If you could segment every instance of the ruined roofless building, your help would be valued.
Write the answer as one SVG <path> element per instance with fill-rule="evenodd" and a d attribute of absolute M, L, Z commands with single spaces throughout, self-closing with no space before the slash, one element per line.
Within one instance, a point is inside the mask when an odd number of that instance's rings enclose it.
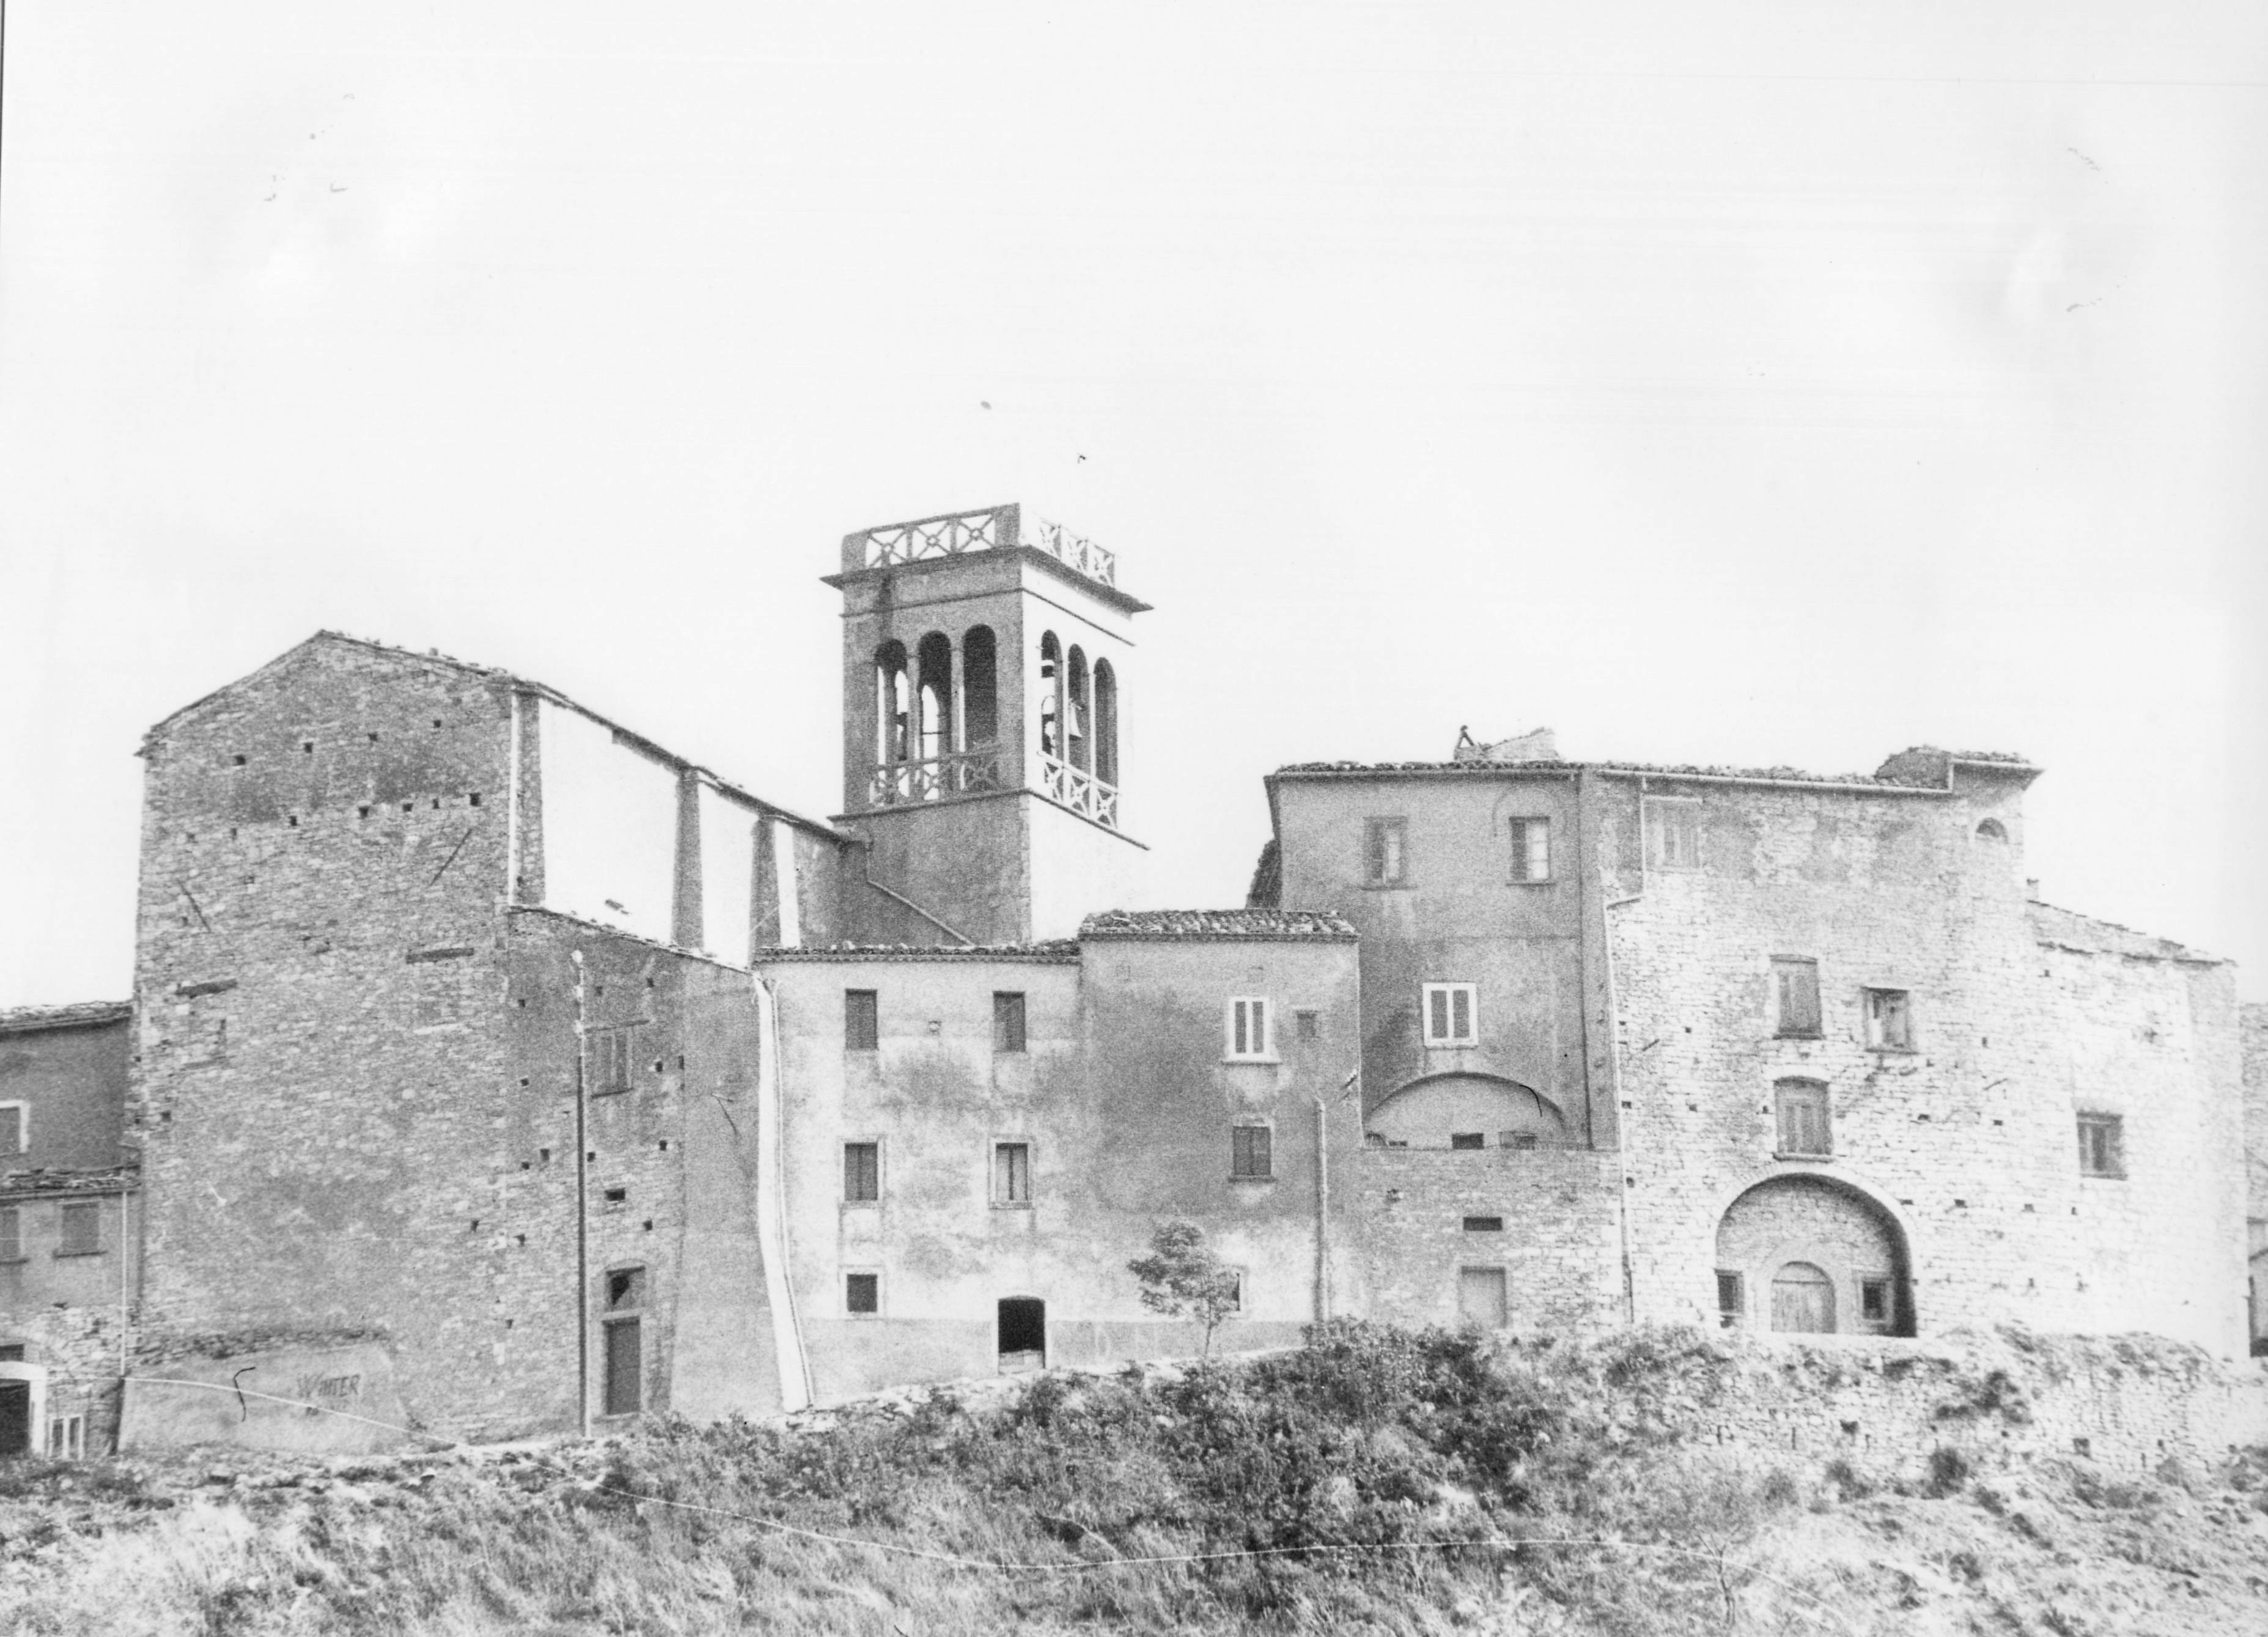
<path fill-rule="evenodd" d="M 655 1409 L 716 1416 L 994 1368 L 1194 1351 L 1196 1331 L 1145 1310 L 1126 1267 L 1165 1215 L 1197 1220 L 1241 1277 L 1224 1346 L 1282 1341 L 1327 1313 L 1538 1327 L 1678 1318 L 1782 1330 L 1909 1332 L 2003 1316 L 2057 1329 L 2154 1328 L 2233 1353 L 2242 1342 L 2243 1232 L 2233 989 L 2226 964 L 2034 903 L 2022 889 L 2022 763 L 1919 751 L 1844 781 L 1535 761 L 1285 768 L 1270 780 L 1276 839 L 1249 906 L 1222 911 L 1145 911 L 1144 851 L 1126 832 L 1137 602 L 1100 548 L 1004 507 L 859 532 L 843 543 L 845 811 L 823 822 L 769 802 L 524 677 L 323 633 L 150 733 L 129 1132 L 141 1149 L 148 1231 L 137 1373 L 253 1384 L 469 1435 L 574 1427 Z M 199 1420 L 192 1392 L 137 1389 L 129 1435 L 313 1438 L 304 1418 L 250 1432 Z"/>

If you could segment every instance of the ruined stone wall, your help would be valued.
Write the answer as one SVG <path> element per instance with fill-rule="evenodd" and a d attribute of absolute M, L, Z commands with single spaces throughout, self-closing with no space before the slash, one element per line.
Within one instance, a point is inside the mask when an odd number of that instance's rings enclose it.
<path fill-rule="evenodd" d="M 1368 1294 L 1367 1318 L 1404 1325 L 1456 1324 L 1460 1270 L 1475 1266 L 1505 1269 L 1507 1324 L 1516 1331 L 1580 1329 L 1613 1323 L 1621 1316 L 1620 1241 L 1615 1156 L 1578 1148 L 1521 1150 L 1491 1147 L 1479 1151 L 1367 1148 L 1356 1158 L 1353 1237 L 1361 1249 Z M 1468 1217 L 1501 1220 L 1500 1229 L 1468 1228 Z"/>
<path fill-rule="evenodd" d="M 2220 1361 L 2198 1350 L 2145 1335 L 2045 1337 L 2014 1330 L 1960 1332 L 1917 1342 L 1852 1338 L 1810 1345 L 1786 1337 L 1726 1343 L 1720 1366 L 1707 1376 L 1707 1402 L 1695 1406 L 1705 1436 L 1763 1457 L 1779 1452 L 1820 1460 L 1842 1459 L 1876 1478 L 1926 1477 L 1935 1450 L 1955 1449 L 1978 1470 L 2047 1457 L 2081 1457 L 2118 1476 L 2155 1473 L 2170 1460 L 2195 1471 L 2268 1440 L 2268 1378 L 2256 1363 Z"/>
<path fill-rule="evenodd" d="M 402 1360 L 409 1412 L 455 1430 L 519 1428 L 556 1405 L 556 1360 L 497 1321 L 493 1236 L 497 1182 L 514 1161 L 499 1139 L 516 1092 L 499 1021 L 507 975 L 495 918 L 505 880 L 510 700 L 497 682 L 468 670 L 321 638 L 159 728 L 148 745 L 136 986 L 141 1039 L 130 1125 L 144 1151 L 148 1206 L 146 1341 L 334 1328 L 384 1339 Z"/>

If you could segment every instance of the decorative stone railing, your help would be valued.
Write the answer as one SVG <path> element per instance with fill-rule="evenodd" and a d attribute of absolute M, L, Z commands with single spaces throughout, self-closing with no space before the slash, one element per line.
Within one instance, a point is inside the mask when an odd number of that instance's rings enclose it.
<path fill-rule="evenodd" d="M 1115 829 L 1118 824 L 1119 793 L 1115 786 L 1056 757 L 1042 754 L 1042 790 L 1049 798 L 1099 823 Z"/>
<path fill-rule="evenodd" d="M 879 807 L 910 804 L 970 793 L 998 790 L 1003 787 L 998 750 L 989 748 L 918 761 L 875 766 L 870 775 L 869 806 Z"/>
<path fill-rule="evenodd" d="M 1018 504 L 939 516 L 869 529 L 861 537 L 863 566 L 869 568 L 887 567 L 990 549 L 1027 546 L 1044 552 L 1076 571 L 1106 586 L 1116 586 L 1116 555 L 1062 526 L 1034 515 L 1025 519 Z"/>

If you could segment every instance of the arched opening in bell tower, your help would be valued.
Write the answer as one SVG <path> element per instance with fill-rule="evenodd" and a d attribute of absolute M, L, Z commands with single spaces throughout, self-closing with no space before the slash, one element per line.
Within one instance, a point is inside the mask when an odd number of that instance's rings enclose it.
<path fill-rule="evenodd" d="M 1090 680 L 1086 660 L 1082 649 L 1075 644 L 1070 651 L 1067 667 L 1065 725 L 1069 763 L 1081 771 L 1092 771 L 1091 756 L 1092 752 Z"/>
<path fill-rule="evenodd" d="M 916 653 L 918 663 L 919 759 L 932 762 L 959 748 L 955 741 L 954 714 L 953 656 L 950 641 L 943 633 L 932 631 L 921 639 Z"/>
<path fill-rule="evenodd" d="M 879 766 L 898 765 L 908 760 L 910 753 L 912 703 L 908 669 L 908 656 L 903 644 L 894 639 L 881 645 L 875 655 L 876 737 L 875 761 Z"/>
<path fill-rule="evenodd" d="M 981 625 L 970 628 L 964 637 L 962 658 L 965 746 L 971 749 L 993 745 L 998 738 L 998 677 L 997 639 L 991 627 Z"/>
<path fill-rule="evenodd" d="M 1040 749 L 1042 755 L 1061 760 L 1064 756 L 1061 730 L 1063 692 L 1061 648 L 1052 631 L 1042 634 L 1040 649 L 1039 699 L 1040 722 Z"/>
<path fill-rule="evenodd" d="M 1119 782 L 1117 734 L 1118 730 L 1117 687 L 1114 667 L 1106 660 L 1098 660 L 1094 668 L 1094 772 L 1099 780 L 1116 787 Z"/>

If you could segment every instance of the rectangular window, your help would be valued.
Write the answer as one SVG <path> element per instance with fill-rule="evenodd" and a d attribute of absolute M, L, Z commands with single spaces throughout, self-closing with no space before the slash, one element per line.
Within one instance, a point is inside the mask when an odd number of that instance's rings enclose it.
<path fill-rule="evenodd" d="M 1771 964 L 1776 1034 L 1780 1036 L 1817 1038 L 1822 1033 L 1817 962 L 1808 957 L 1774 956 Z"/>
<path fill-rule="evenodd" d="M 1234 998 L 1228 1003 L 1226 1054 L 1230 1058 L 1266 1059 L 1271 1058 L 1269 1007 L 1264 998 Z"/>
<path fill-rule="evenodd" d="M 637 1317 L 610 1320 L 604 1326 L 605 1351 L 604 1413 L 609 1415 L 636 1414 L 642 1409 L 642 1351 L 641 1322 Z"/>
<path fill-rule="evenodd" d="M 1243 1268 L 1227 1268 L 1224 1270 L 1232 1277 L 1233 1286 L 1226 1311 L 1231 1314 L 1241 1315 L 1245 1309 L 1246 1272 Z"/>
<path fill-rule="evenodd" d="M 23 1259 L 20 1206 L 0 1206 L 0 1262 L 12 1262 Z"/>
<path fill-rule="evenodd" d="M 844 1036 L 845 1049 L 849 1051 L 874 1051 L 879 1047 L 878 992 L 871 990 L 846 990 L 844 993 L 845 1008 Z"/>
<path fill-rule="evenodd" d="M 1741 1328 L 1745 1323 L 1745 1301 L 1743 1275 L 1735 1272 L 1719 1271 L 1716 1274 L 1719 1321 L 1721 1328 Z"/>
<path fill-rule="evenodd" d="M 1022 1142 L 994 1144 L 992 1197 L 994 1205 L 1006 1206 L 1028 1206 L 1033 1201 L 1029 1145 Z"/>
<path fill-rule="evenodd" d="M 604 1277 L 604 1303 L 607 1312 L 637 1311 L 644 1306 L 646 1272 L 641 1265 L 608 1271 Z"/>
<path fill-rule="evenodd" d="M 845 1275 L 844 1294 L 846 1313 L 854 1316 L 879 1316 L 879 1274 L 873 1272 L 851 1272 Z"/>
<path fill-rule="evenodd" d="M 1700 864 L 1700 803 L 1690 800 L 1650 800 L 1646 802 L 1648 859 L 1653 866 L 1667 868 L 1697 868 Z"/>
<path fill-rule="evenodd" d="M 14 1154 L 27 1152 L 26 1105 L 20 1102 L 0 1103 L 0 1154 Z"/>
<path fill-rule="evenodd" d="M 1501 1148 L 1518 1150 L 1533 1150 L 1540 1146 L 1540 1133 L 1531 1130 L 1506 1130 L 1498 1132 L 1498 1145 Z"/>
<path fill-rule="evenodd" d="M 1778 1082 L 1775 1090 L 1778 1122 L 1777 1149 L 1782 1154 L 1822 1157 L 1832 1154 L 1828 1090 L 1824 1085 L 1815 1081 L 1789 1080 Z"/>
<path fill-rule="evenodd" d="M 1023 992 L 996 992 L 993 998 L 993 1050 L 999 1053 L 1021 1053 L 1027 1051 L 1026 1015 L 1026 997 Z"/>
<path fill-rule="evenodd" d="M 1301 1009 L 1295 1012 L 1295 1030 L 1297 1038 L 1305 1041 L 1313 1041 L 1320 1036 L 1319 1013 L 1313 1009 Z"/>
<path fill-rule="evenodd" d="M 85 1419 L 83 1414 L 70 1414 L 52 1419 L 49 1424 L 48 1454 L 51 1459 L 70 1460 L 84 1459 L 85 1455 Z"/>
<path fill-rule="evenodd" d="M 1550 878 L 1550 821 L 1543 818 L 1515 818 L 1510 821 L 1512 879 L 1516 881 L 1544 881 Z"/>
<path fill-rule="evenodd" d="M 1469 1233 L 1492 1233 L 1502 1232 L 1504 1228 L 1503 1218 L 1497 1216 L 1467 1216 L 1462 1219 L 1462 1231 Z"/>
<path fill-rule="evenodd" d="M 1470 984 L 1428 984 L 1422 985 L 1425 1045 L 1431 1048 L 1477 1045 L 1476 1011 L 1476 985 Z"/>
<path fill-rule="evenodd" d="M 1266 1125 L 1241 1125 L 1232 1128 L 1232 1176 L 1238 1178 L 1267 1178 L 1272 1176 L 1272 1130 Z"/>
<path fill-rule="evenodd" d="M 630 1092 L 634 1083 L 635 1029 L 629 1027 L 611 1027 L 589 1030 L 592 1095 L 615 1095 Z"/>
<path fill-rule="evenodd" d="M 1482 1150 L 1485 1146 L 1484 1132 L 1458 1132 L 1451 1134 L 1450 1147 L 1453 1151 Z"/>
<path fill-rule="evenodd" d="M 1860 1282 L 1860 1316 L 1862 1323 L 1873 1329 L 1887 1331 L 1892 1320 L 1891 1280 L 1886 1276 L 1863 1277 Z"/>
<path fill-rule="evenodd" d="M 2103 1115 L 2080 1115 L 2077 1123 L 2080 1173 L 2085 1176 L 2121 1178 L 2124 1176 L 2122 1117 Z"/>
<path fill-rule="evenodd" d="M 63 1256 L 92 1255 L 100 1253 L 100 1206 L 97 1201 L 65 1203 L 61 1208 L 61 1236 L 56 1254 Z"/>
<path fill-rule="evenodd" d="M 1870 1050 L 1910 1051 L 1913 1044 L 1910 994 L 1904 990 L 1868 989 L 1864 992 L 1866 1042 Z"/>
<path fill-rule="evenodd" d="M 1395 886 L 1406 883 L 1406 822 L 1400 818 L 1373 818 L 1367 822 L 1366 830 L 1366 882 L 1373 886 Z"/>
<path fill-rule="evenodd" d="M 873 1203 L 879 1201 L 879 1144 L 874 1142 L 851 1142 L 843 1145 L 843 1200 L 850 1203 Z"/>

